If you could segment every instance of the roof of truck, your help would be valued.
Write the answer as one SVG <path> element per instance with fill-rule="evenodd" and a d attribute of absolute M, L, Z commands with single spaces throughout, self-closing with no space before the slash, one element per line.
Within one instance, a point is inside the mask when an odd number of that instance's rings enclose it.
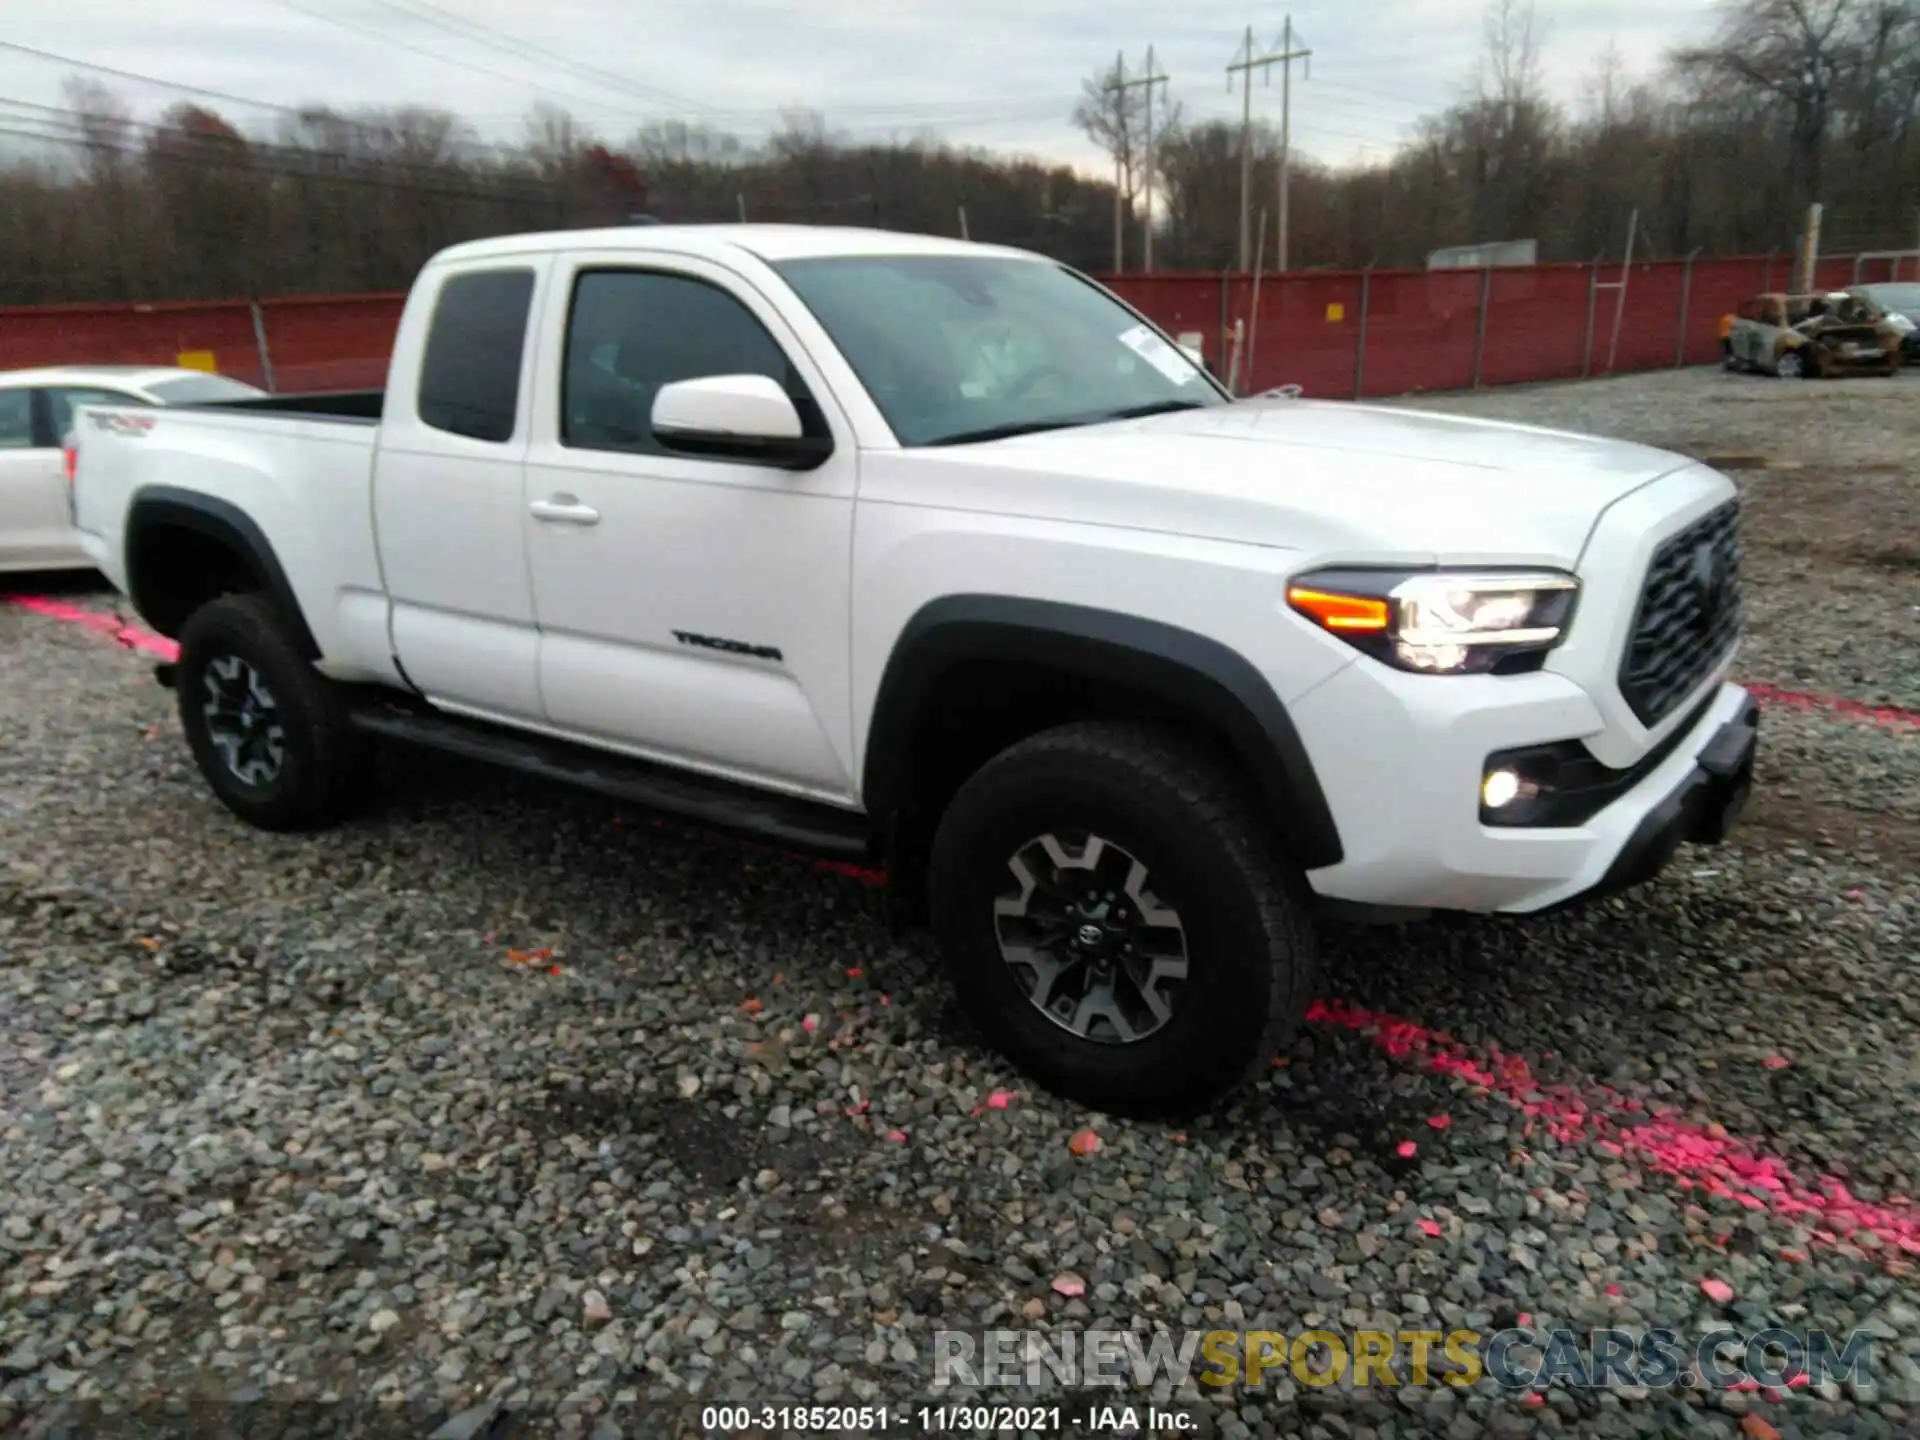
<path fill-rule="evenodd" d="M 462 243 L 439 252 L 434 263 L 459 262 L 520 254 L 585 250 L 624 250 L 660 252 L 716 258 L 743 251 L 769 263 L 806 258 L 907 255 L 988 255 L 1035 260 L 1043 258 L 1028 251 L 942 237 L 868 228 L 736 223 L 688 225 L 654 224 L 509 235 Z"/>

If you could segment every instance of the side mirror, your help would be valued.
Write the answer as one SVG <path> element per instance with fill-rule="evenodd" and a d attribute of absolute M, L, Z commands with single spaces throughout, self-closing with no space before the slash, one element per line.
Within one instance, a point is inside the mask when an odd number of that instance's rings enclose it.
<path fill-rule="evenodd" d="M 655 437 L 665 448 L 689 454 L 804 470 L 818 465 L 832 453 L 832 441 L 824 436 L 807 436 L 798 408 L 780 385 L 769 377 L 752 374 L 705 376 L 663 385 L 656 395 L 650 416 Z"/>

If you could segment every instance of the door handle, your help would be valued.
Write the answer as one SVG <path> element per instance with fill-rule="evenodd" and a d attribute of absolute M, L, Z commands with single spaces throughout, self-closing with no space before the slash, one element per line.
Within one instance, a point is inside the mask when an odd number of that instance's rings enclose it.
<path fill-rule="evenodd" d="M 530 506 L 531 514 L 538 519 L 551 522 L 584 525 L 597 524 L 601 518 L 598 510 L 581 502 L 571 494 L 558 494 L 547 499 L 534 501 Z"/>

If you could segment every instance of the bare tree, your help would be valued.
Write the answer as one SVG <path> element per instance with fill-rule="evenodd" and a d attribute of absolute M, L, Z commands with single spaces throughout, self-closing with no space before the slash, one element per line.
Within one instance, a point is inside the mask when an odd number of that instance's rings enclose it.
<path fill-rule="evenodd" d="M 1603 128 L 1615 123 L 1627 81 L 1625 61 L 1616 43 L 1611 40 L 1596 58 L 1591 71 L 1583 84 L 1583 96 L 1588 111 Z"/>
<path fill-rule="evenodd" d="M 1185 265 L 1219 270 L 1237 264 L 1241 134 L 1237 123 L 1212 120 L 1189 126 L 1176 120 L 1162 136 L 1156 124 L 1155 166 L 1164 189 L 1164 202 L 1156 198 L 1156 208 L 1163 216 L 1162 238 L 1155 242 Z M 1280 151 L 1277 132 L 1265 121 L 1256 122 L 1250 137 L 1255 174 L 1272 174 Z M 1303 256 L 1312 254 L 1313 207 L 1302 193 L 1295 212 L 1295 251 Z M 1292 184 L 1298 188 L 1303 183 L 1303 167 L 1296 162 Z"/>
<path fill-rule="evenodd" d="M 649 126 L 623 145 L 600 142 L 559 108 L 534 113 L 525 144 L 491 145 L 456 115 L 414 108 L 298 110 L 256 129 L 192 106 L 144 121 L 99 86 L 70 86 L 65 110 L 16 120 L 0 158 L 0 304 L 400 289 L 438 247 L 490 234 L 604 223 L 639 209 L 675 221 L 756 220 L 871 224 L 950 235 L 965 221 L 973 237 L 1029 247 L 1091 270 L 1110 261 L 1115 200 L 1130 205 L 1145 182 L 1145 94 L 1112 66 L 1087 81 L 1073 119 L 1119 166 L 1121 187 L 1060 167 L 952 146 L 927 133 L 859 144 L 815 114 L 793 114 L 774 137 L 743 136 L 671 121 Z M 1548 98 L 1541 72 L 1544 32 L 1525 0 L 1491 0 L 1484 55 L 1456 104 L 1420 123 L 1411 140 L 1381 164 L 1331 171 L 1296 156 L 1294 253 L 1300 265 L 1415 265 L 1437 246 L 1500 238 L 1536 237 L 1547 259 L 1616 253 L 1628 207 L 1638 207 L 1651 254 L 1750 254 L 1791 245 L 1799 203 L 1821 199 L 1828 250 L 1911 247 L 1920 177 L 1920 0 L 1755 0 L 1723 14 L 1712 43 L 1651 74 L 1631 75 L 1606 54 L 1568 112 Z M 1155 258 L 1170 268 L 1220 268 L 1237 254 L 1238 138 L 1232 126 L 1179 124 L 1154 96 L 1155 180 L 1165 184 Z M 1273 136 L 1261 131 L 1255 162 L 1271 165 Z"/>
<path fill-rule="evenodd" d="M 1122 204 L 1131 212 L 1143 175 L 1148 97 L 1145 87 L 1123 88 L 1125 73 L 1123 61 L 1117 57 L 1114 63 L 1082 81 L 1082 97 L 1072 113 L 1073 123 L 1114 161 Z"/>
<path fill-rule="evenodd" d="M 85 143 L 89 174 L 97 181 L 118 174 L 138 132 L 131 113 L 122 101 L 98 81 L 70 77 L 62 84 L 67 109 L 75 115 Z"/>
<path fill-rule="evenodd" d="M 1820 197 L 1825 146 L 1836 102 L 1858 63 L 1857 22 L 1867 7 L 1861 0 L 1730 0 L 1713 44 L 1681 51 L 1676 58 L 1680 66 L 1706 77 L 1716 77 L 1754 93 L 1785 114 L 1789 136 L 1787 191 L 1797 206 Z"/>
<path fill-rule="evenodd" d="M 1510 108 L 1539 99 L 1541 91 L 1540 51 L 1546 27 L 1537 20 L 1533 0 L 1491 0 L 1483 24 L 1485 49 L 1482 56 L 1478 90 L 1482 99 L 1493 99 Z"/>

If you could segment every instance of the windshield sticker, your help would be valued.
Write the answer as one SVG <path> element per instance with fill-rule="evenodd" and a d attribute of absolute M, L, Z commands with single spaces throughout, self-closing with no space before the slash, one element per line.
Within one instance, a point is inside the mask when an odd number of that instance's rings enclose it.
<path fill-rule="evenodd" d="M 1193 381 L 1196 373 L 1190 361 L 1145 325 L 1138 325 L 1120 334 L 1119 341 L 1140 356 L 1176 385 L 1184 385 Z"/>

